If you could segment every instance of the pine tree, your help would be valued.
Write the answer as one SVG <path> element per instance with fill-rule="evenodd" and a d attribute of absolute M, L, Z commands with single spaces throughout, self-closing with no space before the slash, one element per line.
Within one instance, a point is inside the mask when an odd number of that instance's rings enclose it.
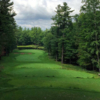
<path fill-rule="evenodd" d="M 0 0 L 0 39 L 1 53 L 5 48 L 6 52 L 6 53 L 10 54 L 8 53 L 10 52 L 14 49 L 12 48 L 15 48 L 16 43 L 15 34 L 14 35 L 15 31 L 16 23 L 15 24 L 14 16 L 16 15 L 14 11 L 13 10 L 12 5 L 13 7 L 13 2 L 10 2 L 10 0 Z"/>
<path fill-rule="evenodd" d="M 58 27 L 59 29 L 58 35 L 59 39 L 59 45 L 58 43 L 59 49 L 59 53 L 61 56 L 61 61 L 63 64 L 64 60 L 64 49 L 65 41 L 64 43 L 65 39 L 65 36 L 66 32 L 65 34 L 66 27 L 68 29 L 70 25 L 69 25 L 71 18 L 70 13 L 71 13 L 74 11 L 70 9 L 72 8 L 69 8 L 66 2 L 64 2 L 63 5 L 64 6 L 58 5 L 56 13 L 57 14 L 53 17 L 52 18 L 54 22 L 54 25 Z"/>
<path fill-rule="evenodd" d="M 52 26 L 51 29 L 51 33 L 53 34 L 53 38 L 51 42 L 51 50 L 52 48 L 51 53 L 53 54 L 51 54 L 56 60 L 57 62 L 58 60 L 58 27 L 54 26 Z"/>

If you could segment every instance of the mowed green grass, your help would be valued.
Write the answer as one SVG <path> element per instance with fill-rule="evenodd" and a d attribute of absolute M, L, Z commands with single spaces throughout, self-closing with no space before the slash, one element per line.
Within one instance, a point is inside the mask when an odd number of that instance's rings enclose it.
<path fill-rule="evenodd" d="M 86 71 L 81 70 L 81 68 L 79 68 L 80 70 L 74 69 L 79 67 L 75 66 L 69 65 L 67 65 L 56 62 L 52 59 L 50 59 L 45 51 L 39 50 L 16 50 L 12 53 L 11 53 L 9 57 L 3 57 L 2 62 L 1 60 L 0 65 L 4 67 L 1 73 L 0 74 L 0 100 L 85 100 L 83 99 L 90 100 L 99 100 L 100 98 L 100 79 L 97 74 L 90 73 Z"/>

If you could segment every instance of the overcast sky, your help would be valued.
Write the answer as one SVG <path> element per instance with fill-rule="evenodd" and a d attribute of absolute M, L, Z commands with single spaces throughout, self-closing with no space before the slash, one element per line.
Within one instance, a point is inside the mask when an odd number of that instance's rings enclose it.
<path fill-rule="evenodd" d="M 52 23 L 51 17 L 55 15 L 55 11 L 58 4 L 61 4 L 62 6 L 63 2 L 67 2 L 68 6 L 71 8 L 73 9 L 71 10 L 76 10 L 72 13 L 74 14 L 78 14 L 80 9 L 81 4 L 82 5 L 81 1 L 83 0 L 10 0 L 14 2 L 14 10 L 17 14 L 15 18 L 16 21 L 19 26 L 30 28 L 35 26 L 37 27 L 41 27 L 44 31 L 44 29 L 49 28 L 51 27 L 51 23 Z"/>

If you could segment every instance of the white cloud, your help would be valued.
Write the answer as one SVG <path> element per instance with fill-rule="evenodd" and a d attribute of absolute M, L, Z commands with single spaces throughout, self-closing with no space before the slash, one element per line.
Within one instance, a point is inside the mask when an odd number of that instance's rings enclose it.
<path fill-rule="evenodd" d="M 14 9 L 17 14 L 17 16 L 15 17 L 17 24 L 23 27 L 27 27 L 31 28 L 29 27 L 39 26 L 43 29 L 48 28 L 50 28 L 52 22 L 51 17 L 55 15 L 55 11 L 58 4 L 61 4 L 62 6 L 63 2 L 67 2 L 69 7 L 73 9 L 71 10 L 76 10 L 72 13 L 74 14 L 79 13 L 80 8 L 81 4 L 81 0 L 10 0 L 14 2 Z"/>

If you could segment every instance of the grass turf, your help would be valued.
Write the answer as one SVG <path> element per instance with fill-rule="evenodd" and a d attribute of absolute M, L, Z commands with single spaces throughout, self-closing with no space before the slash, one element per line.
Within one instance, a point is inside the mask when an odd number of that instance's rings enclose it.
<path fill-rule="evenodd" d="M 16 50 L 12 53 L 11 53 L 9 57 L 3 57 L 2 62 L 1 60 L 0 64 L 3 68 L 1 73 L 0 74 L 0 100 L 45 100 L 45 99 L 50 100 L 85 100 L 83 99 L 90 100 L 99 100 L 100 96 L 99 94 L 100 92 L 100 78 L 95 74 L 91 72 L 92 73 L 89 73 L 76 66 L 70 65 L 60 64 L 59 62 L 55 62 L 54 60 L 49 58 L 45 52 L 41 50 Z"/>

